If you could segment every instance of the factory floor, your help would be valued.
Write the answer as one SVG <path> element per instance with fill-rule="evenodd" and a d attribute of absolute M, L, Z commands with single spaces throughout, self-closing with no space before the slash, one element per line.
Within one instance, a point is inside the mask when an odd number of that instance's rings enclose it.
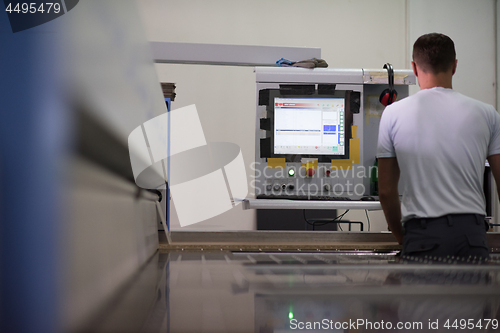
<path fill-rule="evenodd" d="M 471 259 L 459 260 L 454 259 L 417 261 L 397 256 L 397 251 L 386 250 L 380 251 L 359 250 L 355 251 L 253 251 L 199 250 L 162 250 L 156 253 L 136 276 L 87 328 L 89 332 L 289 332 L 293 331 L 310 332 L 328 331 L 335 332 L 500 332 L 500 255 L 495 253 L 487 262 Z"/>

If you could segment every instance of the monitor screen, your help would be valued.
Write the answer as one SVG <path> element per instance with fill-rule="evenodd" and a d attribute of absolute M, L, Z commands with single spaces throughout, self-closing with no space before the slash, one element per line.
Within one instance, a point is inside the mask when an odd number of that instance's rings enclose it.
<path fill-rule="evenodd" d="M 339 98 L 318 98 L 274 97 L 274 126 L 273 130 L 274 146 L 274 154 L 283 155 L 287 154 L 306 155 L 345 155 L 346 151 L 345 140 L 346 140 L 345 123 L 345 99 L 341 97 Z"/>

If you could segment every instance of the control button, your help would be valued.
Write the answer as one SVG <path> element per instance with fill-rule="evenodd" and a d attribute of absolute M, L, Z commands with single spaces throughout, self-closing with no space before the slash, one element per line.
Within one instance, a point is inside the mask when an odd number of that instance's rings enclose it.
<path fill-rule="evenodd" d="M 324 191 L 325 191 L 329 192 L 330 190 L 330 184 L 325 184 L 324 187 Z"/>
<path fill-rule="evenodd" d="M 266 189 L 267 191 L 271 191 L 272 189 L 272 185 L 268 184 L 267 186 L 266 184 Z"/>
<path fill-rule="evenodd" d="M 307 169 L 307 176 L 309 177 L 313 177 L 315 173 L 315 169 L 314 168 L 311 168 Z"/>
<path fill-rule="evenodd" d="M 275 191 L 279 191 L 280 189 L 280 185 L 279 184 L 275 184 L 273 188 Z"/>
<path fill-rule="evenodd" d="M 282 190 L 285 190 L 286 188 L 286 184 L 282 184 L 281 186 Z"/>
<path fill-rule="evenodd" d="M 329 177 L 331 173 L 331 171 L 330 170 L 326 170 L 326 176 Z"/>
<path fill-rule="evenodd" d="M 289 184 L 288 187 L 289 190 L 294 190 L 295 186 L 293 184 Z"/>

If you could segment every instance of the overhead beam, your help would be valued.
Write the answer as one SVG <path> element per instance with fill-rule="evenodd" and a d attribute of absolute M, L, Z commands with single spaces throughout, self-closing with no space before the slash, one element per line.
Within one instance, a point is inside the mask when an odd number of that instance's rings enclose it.
<path fill-rule="evenodd" d="M 276 61 L 283 57 L 284 58 L 293 61 L 297 61 L 315 58 L 321 58 L 321 48 L 295 47 L 260 46 L 244 45 L 211 44 L 193 43 L 155 42 L 150 42 L 154 61 L 158 63 L 202 64 L 207 65 L 251 66 L 277 66 Z"/>

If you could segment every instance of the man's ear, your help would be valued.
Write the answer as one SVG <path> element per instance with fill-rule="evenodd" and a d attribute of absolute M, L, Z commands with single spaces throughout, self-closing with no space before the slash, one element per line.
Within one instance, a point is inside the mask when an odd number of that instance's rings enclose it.
<path fill-rule="evenodd" d="M 455 61 L 452 67 L 452 75 L 454 75 L 456 71 L 458 61 L 456 58 Z"/>
<path fill-rule="evenodd" d="M 418 76 L 418 71 L 416 63 L 413 61 L 411 61 L 412 68 L 414 73 L 417 78 Z"/>

